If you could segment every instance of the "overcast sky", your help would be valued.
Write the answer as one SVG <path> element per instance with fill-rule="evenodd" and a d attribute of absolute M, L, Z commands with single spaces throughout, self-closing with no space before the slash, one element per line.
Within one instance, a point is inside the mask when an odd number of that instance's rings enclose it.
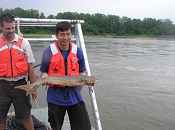
<path fill-rule="evenodd" d="M 148 17 L 160 19 L 167 19 L 167 18 L 171 20 L 175 23 L 175 0 L 0 0 L 0 8 L 6 9 L 7 8 L 11 8 L 20 7 L 24 9 L 37 9 L 41 12 L 43 12 L 46 16 L 50 14 L 56 15 L 59 12 L 63 12 L 68 11 L 73 12 L 84 13 L 88 13 L 92 14 L 94 13 L 111 14 L 121 16 L 119 17 L 126 16 L 132 18 L 138 18 L 142 19 L 146 17 Z"/>

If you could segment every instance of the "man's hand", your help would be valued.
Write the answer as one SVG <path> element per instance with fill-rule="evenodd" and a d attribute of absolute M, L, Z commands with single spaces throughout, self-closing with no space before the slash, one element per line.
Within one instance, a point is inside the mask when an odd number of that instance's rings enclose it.
<path fill-rule="evenodd" d="M 37 103 L 38 99 L 38 94 L 36 90 L 34 93 L 33 91 L 31 95 L 32 97 L 32 101 L 35 103 Z"/>
<path fill-rule="evenodd" d="M 45 78 L 49 76 L 48 75 L 47 73 L 42 73 L 41 76 L 41 78 Z"/>
<path fill-rule="evenodd" d="M 42 73 L 41 76 L 42 79 L 44 79 L 48 77 L 48 74 L 46 73 Z M 48 88 L 49 87 L 45 84 L 42 85 L 45 86 L 46 91 Z"/>

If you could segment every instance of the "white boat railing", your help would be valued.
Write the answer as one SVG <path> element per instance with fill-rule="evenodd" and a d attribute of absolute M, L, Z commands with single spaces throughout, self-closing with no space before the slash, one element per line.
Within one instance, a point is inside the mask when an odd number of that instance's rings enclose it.
<path fill-rule="evenodd" d="M 15 21 L 26 22 L 38 22 L 36 23 L 43 22 L 54 23 L 55 22 L 56 23 L 66 21 L 66 22 L 75 23 L 84 23 L 84 20 L 76 20 L 62 19 L 44 19 L 30 18 L 15 18 Z"/>
<path fill-rule="evenodd" d="M 76 27 L 78 36 L 79 42 L 83 51 L 83 53 L 85 61 L 86 69 L 88 76 L 91 76 L 91 73 L 89 64 L 86 50 L 84 39 L 81 27 L 81 24 L 79 23 L 77 23 L 75 27 Z M 93 87 L 90 87 L 89 89 L 89 93 L 91 97 L 91 103 L 93 107 L 93 111 L 95 116 L 96 130 L 102 130 L 102 127 L 100 118 L 97 104 L 95 92 Z"/>
<path fill-rule="evenodd" d="M 90 77 L 91 73 L 90 68 L 86 51 L 86 49 L 83 34 L 81 26 L 81 23 L 84 23 L 84 20 L 77 20 L 59 19 L 43 19 L 25 18 L 16 18 L 17 30 L 19 34 L 20 32 L 20 26 L 27 26 L 32 27 L 36 26 L 43 27 L 53 27 L 59 22 L 67 21 L 68 22 L 72 23 L 75 28 L 75 37 L 77 45 L 82 48 L 85 61 L 85 62 L 87 73 Z M 91 98 L 91 102 L 95 119 L 95 129 L 98 130 L 102 130 L 102 127 L 99 112 L 98 108 L 97 103 L 95 92 L 93 87 L 90 87 L 89 90 L 89 94 Z M 55 37 L 50 37 L 52 38 L 28 38 L 28 40 L 50 41 L 55 40 Z"/>

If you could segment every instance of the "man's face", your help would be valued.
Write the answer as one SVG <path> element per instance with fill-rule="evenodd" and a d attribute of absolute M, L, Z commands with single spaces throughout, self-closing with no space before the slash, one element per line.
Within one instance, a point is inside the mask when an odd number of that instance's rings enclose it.
<path fill-rule="evenodd" d="M 58 36 L 56 36 L 58 40 L 61 47 L 64 48 L 68 46 L 69 46 L 69 45 L 71 38 L 71 30 L 69 29 L 70 30 L 61 31 L 56 35 Z"/>
<path fill-rule="evenodd" d="M 2 23 L 2 27 L 1 27 L 3 35 L 7 38 L 12 38 L 14 36 L 15 32 L 15 22 L 5 22 L 5 21 Z"/>

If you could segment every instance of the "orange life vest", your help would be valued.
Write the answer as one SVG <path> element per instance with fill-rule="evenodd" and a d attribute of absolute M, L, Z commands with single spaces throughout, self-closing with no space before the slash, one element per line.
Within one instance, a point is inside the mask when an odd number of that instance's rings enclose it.
<path fill-rule="evenodd" d="M 53 76 L 66 76 L 64 75 L 73 76 L 79 76 L 79 66 L 77 54 L 77 45 L 76 45 L 72 43 L 71 44 L 70 50 L 68 55 L 67 62 L 67 64 L 65 60 L 64 62 L 64 57 L 62 55 L 60 51 L 56 45 L 56 43 L 54 43 L 50 45 L 51 53 L 52 51 L 52 56 L 50 62 L 48 71 L 48 75 Z"/>
<path fill-rule="evenodd" d="M 7 42 L 3 36 L 0 36 L 0 77 L 4 77 L 11 78 L 19 77 L 27 74 L 28 72 L 28 67 L 27 58 L 25 54 L 23 49 L 21 47 L 23 41 L 23 37 L 18 36 L 18 41 L 14 44 L 13 44 L 11 48 L 9 48 L 6 42 Z"/>

